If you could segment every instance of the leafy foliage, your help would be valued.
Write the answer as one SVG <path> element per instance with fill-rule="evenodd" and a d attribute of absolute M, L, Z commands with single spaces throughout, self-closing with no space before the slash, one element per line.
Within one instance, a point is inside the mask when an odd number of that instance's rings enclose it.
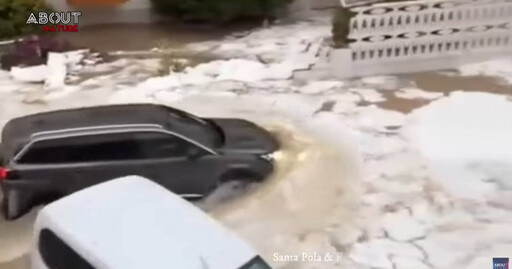
<path fill-rule="evenodd" d="M 49 9 L 44 0 L 0 0 L 0 39 L 10 38 L 34 32 L 39 26 L 32 24 L 27 26 L 26 22 L 31 13 L 37 13 L 41 11 L 48 11 Z"/>
<path fill-rule="evenodd" d="M 274 18 L 279 10 L 280 10 L 293 0 L 152 0 L 155 10 L 162 14 L 178 18 L 185 21 L 200 22 L 226 22 L 238 19 L 269 18 Z"/>

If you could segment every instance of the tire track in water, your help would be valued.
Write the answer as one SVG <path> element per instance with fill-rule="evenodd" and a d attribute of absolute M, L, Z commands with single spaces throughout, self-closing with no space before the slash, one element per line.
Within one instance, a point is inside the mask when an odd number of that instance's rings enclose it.
<path fill-rule="evenodd" d="M 279 139 L 282 147 L 274 174 L 262 184 L 244 190 L 234 189 L 232 185 L 221 187 L 203 206 L 210 214 L 253 245 L 270 263 L 274 253 L 287 254 L 299 254 L 306 251 L 315 251 L 337 253 L 336 249 L 331 242 L 331 232 L 351 223 L 355 212 L 355 182 L 356 174 L 349 161 L 333 147 L 323 143 L 317 139 L 307 136 L 288 126 L 279 125 L 270 128 Z M 277 262 L 272 265 L 277 267 L 288 266 L 295 268 L 305 268 L 309 263 L 302 262 L 287 264 Z M 222 196 L 234 196 L 235 198 L 223 202 Z M 242 191 L 244 195 L 237 194 Z"/>

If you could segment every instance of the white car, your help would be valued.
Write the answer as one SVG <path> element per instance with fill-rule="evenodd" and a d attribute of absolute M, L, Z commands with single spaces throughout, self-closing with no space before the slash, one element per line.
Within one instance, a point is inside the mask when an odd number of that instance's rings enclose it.
<path fill-rule="evenodd" d="M 32 254 L 32 269 L 202 269 L 271 269 L 267 263 L 249 246 L 196 207 L 153 182 L 140 177 L 132 176 L 106 182 L 78 192 L 46 206 L 38 215 L 34 230 L 34 248 Z"/>

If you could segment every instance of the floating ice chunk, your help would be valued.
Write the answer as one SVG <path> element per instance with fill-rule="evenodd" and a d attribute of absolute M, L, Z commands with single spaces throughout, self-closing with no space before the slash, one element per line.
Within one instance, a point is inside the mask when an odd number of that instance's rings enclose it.
<path fill-rule="evenodd" d="M 184 99 L 185 95 L 177 92 L 165 91 L 158 91 L 153 95 L 155 99 L 166 103 L 170 104 L 174 102 L 180 101 Z"/>
<path fill-rule="evenodd" d="M 464 66 L 459 67 L 459 71 L 462 76 L 473 76 L 480 75 L 493 76 L 497 76 L 501 77 L 507 81 L 508 83 L 512 83 L 512 59 L 507 59 L 505 60 L 498 60 L 490 61 L 479 63 L 463 65 Z"/>
<path fill-rule="evenodd" d="M 371 85 L 374 86 L 392 86 L 396 85 L 398 81 L 397 77 L 391 76 L 376 76 L 372 77 L 366 77 L 361 79 L 361 81 L 365 84 Z"/>
<path fill-rule="evenodd" d="M 269 66 L 266 71 L 266 75 L 260 80 L 273 80 L 271 79 L 278 80 L 284 80 L 289 79 L 293 76 L 293 72 L 295 67 L 292 63 L 288 62 L 282 62 L 284 63 L 273 64 L 269 65 Z"/>
<path fill-rule="evenodd" d="M 18 90 L 23 87 L 23 83 L 17 81 L 13 81 L 10 77 L 9 72 L 0 70 L 0 93 L 17 91 Z"/>
<path fill-rule="evenodd" d="M 392 269 L 393 265 L 389 259 L 386 249 L 379 248 L 371 244 L 355 244 L 350 252 L 349 257 L 355 261 L 362 264 L 373 268 Z"/>
<path fill-rule="evenodd" d="M 409 213 L 404 210 L 393 213 L 389 213 L 384 216 L 383 221 L 383 227 L 387 232 L 390 238 L 399 241 L 407 241 L 425 236 L 426 232 L 426 227 L 422 224 L 414 219 L 412 217 Z"/>
<path fill-rule="evenodd" d="M 288 63 L 275 64 L 268 66 L 258 62 L 254 61 L 239 59 L 232 60 L 224 61 L 219 64 L 218 75 L 215 80 L 230 80 L 250 82 L 277 79 L 289 79 L 293 74 L 293 66 Z"/>
<path fill-rule="evenodd" d="M 108 103 L 113 104 L 139 103 L 150 103 L 154 102 L 154 98 L 149 94 L 147 92 L 136 90 L 131 89 L 129 90 L 121 90 L 116 92 L 109 97 Z"/>
<path fill-rule="evenodd" d="M 371 106 L 359 108 L 358 110 L 359 116 L 353 120 L 356 120 L 359 127 L 365 129 L 374 129 L 381 130 L 388 126 L 402 126 L 406 118 L 404 114 L 399 112 L 381 109 L 372 104 Z"/>
<path fill-rule="evenodd" d="M 429 92 L 425 91 L 415 88 L 404 88 L 394 93 L 395 97 L 406 99 L 425 99 L 430 100 L 437 99 L 443 96 L 444 96 L 444 94 L 439 92 Z"/>
<path fill-rule="evenodd" d="M 480 160 L 512 163 L 512 103 L 505 96 L 486 93 L 476 93 L 454 92 L 448 98 L 443 98 L 413 112 L 410 119 L 409 136 L 416 144 L 419 149 L 428 157 L 435 160 L 441 160 L 476 161 Z"/>
<path fill-rule="evenodd" d="M 72 64 L 76 64 L 80 62 L 85 59 L 85 55 L 91 51 L 87 49 L 85 50 L 81 50 L 71 51 L 63 53 L 66 57 L 67 61 L 67 64 L 72 65 Z"/>
<path fill-rule="evenodd" d="M 481 239 L 482 231 L 474 229 L 465 229 L 459 228 L 459 230 L 439 233 L 432 233 L 423 240 L 417 241 L 417 244 L 426 252 L 429 262 L 433 265 L 432 268 L 451 268 L 460 266 L 460 261 L 467 259 L 469 257 L 474 257 L 475 253 L 474 250 L 485 244 Z"/>
<path fill-rule="evenodd" d="M 59 53 L 54 53 L 50 52 L 48 55 L 47 65 L 49 72 L 48 76 L 45 81 L 45 89 L 55 89 L 60 88 L 64 86 L 67 72 L 66 63 L 67 65 L 67 58 L 65 54 Z"/>
<path fill-rule="evenodd" d="M 76 86 L 64 86 L 58 91 L 54 91 L 46 95 L 42 98 L 45 101 L 50 101 L 48 100 L 58 99 L 72 93 L 80 90 L 80 87 Z"/>
<path fill-rule="evenodd" d="M 196 70 L 191 70 L 191 71 L 183 73 L 179 73 L 175 75 L 179 77 L 180 84 L 183 85 L 200 85 L 207 84 L 213 81 L 213 77 L 207 75 L 200 72 L 194 71 Z"/>
<path fill-rule="evenodd" d="M 247 46 L 245 43 L 235 42 L 225 42 L 227 43 L 223 43 L 216 49 L 219 51 L 228 51 L 239 50 L 243 50 L 247 48 Z"/>
<path fill-rule="evenodd" d="M 235 81 L 217 81 L 210 83 L 207 85 L 205 85 L 205 89 L 209 91 L 220 92 L 229 92 L 227 91 L 235 92 L 240 91 L 247 90 L 247 86 L 243 82 Z"/>
<path fill-rule="evenodd" d="M 251 82 L 262 80 L 265 75 L 266 71 L 266 67 L 262 64 L 254 61 L 243 60 L 239 59 L 234 60 L 226 61 L 221 64 L 219 68 L 219 74 L 216 80 L 231 80 Z"/>
<path fill-rule="evenodd" d="M 350 91 L 359 94 L 364 100 L 365 101 L 371 103 L 376 103 L 386 101 L 386 97 L 385 99 L 382 94 L 376 90 L 372 89 L 360 88 L 351 88 Z"/>
<path fill-rule="evenodd" d="M 309 94 L 316 94 L 325 92 L 331 90 L 340 88 L 345 84 L 341 81 L 310 81 L 308 84 L 298 90 L 302 93 Z"/>
<path fill-rule="evenodd" d="M 214 77 L 219 75 L 219 70 L 224 61 L 214 61 L 207 63 L 201 64 L 195 67 L 189 67 L 184 71 L 187 72 L 196 72 L 201 73 L 205 75 Z"/>
<path fill-rule="evenodd" d="M 45 81 L 48 77 L 50 73 L 50 69 L 45 65 L 37 65 L 39 66 L 23 67 L 12 67 L 10 73 L 11 76 L 14 80 L 22 82 L 41 82 Z"/>
<path fill-rule="evenodd" d="M 401 256 L 397 257 L 393 257 L 393 261 L 396 269 L 413 269 L 411 268 L 418 269 L 429 269 L 430 267 L 425 264 L 418 259 L 405 257 L 399 257 Z"/>
<path fill-rule="evenodd" d="M 169 76 L 151 78 L 143 82 L 136 87 L 142 90 L 150 92 L 151 91 L 164 90 L 180 86 L 182 85 L 180 81 L 179 76 L 173 75 L 167 75 Z"/>

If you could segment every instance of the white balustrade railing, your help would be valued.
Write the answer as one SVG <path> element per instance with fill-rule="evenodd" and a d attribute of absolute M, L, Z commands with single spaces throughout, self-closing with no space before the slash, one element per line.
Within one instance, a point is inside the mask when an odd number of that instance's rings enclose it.
<path fill-rule="evenodd" d="M 337 67 L 337 72 L 342 72 L 344 77 L 391 73 L 401 73 L 451 68 L 463 63 L 483 60 L 512 52 L 512 0 L 425 0 L 377 4 L 370 6 L 352 8 L 356 15 L 351 21 L 349 38 L 351 42 L 348 48 L 333 51 L 331 62 L 336 65 L 345 65 L 345 67 Z"/>

